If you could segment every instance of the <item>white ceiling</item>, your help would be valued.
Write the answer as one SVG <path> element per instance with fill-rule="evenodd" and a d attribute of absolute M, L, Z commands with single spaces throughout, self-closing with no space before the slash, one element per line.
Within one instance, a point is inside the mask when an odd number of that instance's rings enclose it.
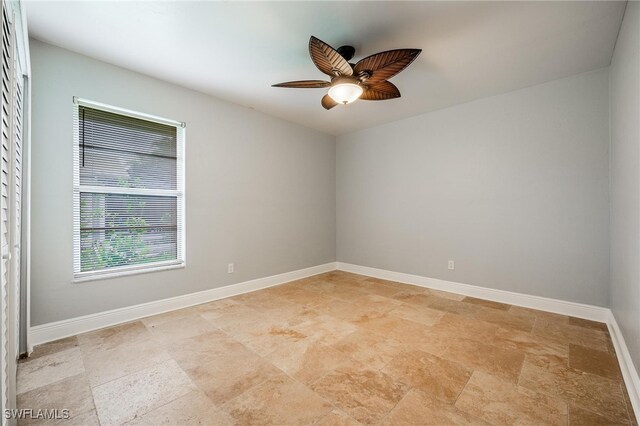
<path fill-rule="evenodd" d="M 625 6 L 624 2 L 353 2 L 188 2 L 184 1 L 98 2 L 26 1 L 29 32 L 36 38 L 98 59 L 206 93 L 335 135 L 369 127 L 476 99 L 603 67 L 609 65 Z M 327 89 L 293 89 L 271 88 L 271 84 L 292 80 L 325 78 L 309 59 L 307 48 L 309 36 L 314 35 L 335 47 L 348 43 L 356 47 L 356 60 L 380 51 L 397 48 L 422 48 L 423 52 L 414 63 L 392 80 L 402 92 L 402 98 L 381 102 L 360 101 L 325 112 L 319 101 Z"/>

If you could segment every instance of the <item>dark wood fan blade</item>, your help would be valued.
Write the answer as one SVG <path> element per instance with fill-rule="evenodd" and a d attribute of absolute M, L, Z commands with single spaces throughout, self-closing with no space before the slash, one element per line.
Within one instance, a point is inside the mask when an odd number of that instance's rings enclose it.
<path fill-rule="evenodd" d="M 334 107 L 338 105 L 338 103 L 333 100 L 329 95 L 325 95 L 322 99 L 321 102 L 322 106 L 326 109 L 329 110 Z"/>
<path fill-rule="evenodd" d="M 302 81 L 294 81 L 281 83 L 272 85 L 272 87 L 295 88 L 324 88 L 328 87 L 332 84 L 326 81 L 320 80 L 304 80 Z"/>
<path fill-rule="evenodd" d="M 312 60 L 318 69 L 322 72 L 333 77 L 337 75 L 351 76 L 353 74 L 353 70 L 346 59 L 343 58 L 336 50 L 326 43 L 313 36 L 309 40 L 309 52 Z"/>
<path fill-rule="evenodd" d="M 354 72 L 357 76 L 361 72 L 369 73 L 370 77 L 364 81 L 368 84 L 373 84 L 387 80 L 405 69 L 420 53 L 422 49 L 398 49 L 378 53 L 365 58 L 359 61 L 354 68 Z"/>
<path fill-rule="evenodd" d="M 386 81 L 370 86 L 368 86 L 364 91 L 360 98 L 360 99 L 365 100 L 370 100 L 374 101 L 385 100 L 396 98 L 398 98 L 401 96 L 400 92 L 396 86 L 393 83 Z"/>

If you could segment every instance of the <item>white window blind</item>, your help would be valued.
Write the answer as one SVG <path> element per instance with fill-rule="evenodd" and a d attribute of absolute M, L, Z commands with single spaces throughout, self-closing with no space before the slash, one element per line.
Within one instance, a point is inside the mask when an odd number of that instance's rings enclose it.
<path fill-rule="evenodd" d="M 185 259 L 184 238 L 184 124 L 83 100 L 76 100 L 74 116 L 74 271 L 76 279 L 91 278 L 118 273 L 129 273 L 184 264 Z"/>

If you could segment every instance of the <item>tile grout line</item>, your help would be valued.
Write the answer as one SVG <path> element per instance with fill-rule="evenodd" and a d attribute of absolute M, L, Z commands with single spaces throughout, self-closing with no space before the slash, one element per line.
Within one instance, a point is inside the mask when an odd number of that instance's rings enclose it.
<path fill-rule="evenodd" d="M 148 414 L 177 400 L 189 394 L 192 390 L 172 399 L 156 407 L 154 407 L 138 415 L 137 414 L 131 419 L 125 421 L 119 424 L 121 426 L 129 423 Z M 187 377 L 192 385 L 200 390 L 197 385 L 193 382 L 191 378 L 172 357 L 170 361 L 174 361 L 178 367 Z M 119 379 L 151 369 L 157 367 L 157 363 L 156 365 L 145 368 L 120 377 Z M 100 422 L 100 416 L 97 416 L 99 420 Z M 94 388 L 92 386 L 92 394 Z M 103 385 L 99 385 L 98 387 Z M 108 382 L 109 383 L 113 381 Z"/>
<path fill-rule="evenodd" d="M 456 397 L 455 401 L 451 404 L 451 405 L 455 407 L 457 402 L 459 398 L 462 394 L 470 382 L 472 377 L 476 370 L 471 370 L 472 372 L 467 380 L 461 390 Z"/>
<path fill-rule="evenodd" d="M 95 395 L 93 391 L 93 387 L 92 387 L 88 377 L 87 376 L 87 372 L 84 361 L 84 353 L 82 350 L 80 342 L 78 340 L 78 349 L 80 353 L 80 357 L 83 365 L 83 375 L 87 382 L 87 386 L 89 387 L 89 392 L 91 393 L 91 397 L 94 411 L 99 424 L 102 425 L 102 421 L 99 415 L 95 401 Z"/>
<path fill-rule="evenodd" d="M 632 419 L 631 415 L 632 411 L 632 407 L 629 407 L 629 402 L 628 404 L 627 398 L 623 398 L 625 405 L 625 407 L 627 414 L 628 423 L 632 425 Z M 623 397 L 624 397 L 626 391 L 626 387 L 625 386 L 624 381 L 623 381 L 619 383 L 620 388 L 623 393 Z"/>
<path fill-rule="evenodd" d="M 89 380 L 89 385 L 91 389 L 96 388 L 127 376 L 138 372 L 146 370 L 150 368 L 154 368 L 152 367 L 158 364 L 156 364 L 142 368 L 138 370 L 130 372 L 101 383 L 92 386 Z M 164 346 L 158 341 L 151 337 L 145 340 L 156 343 L 160 346 L 162 346 L 162 350 L 166 352 L 170 358 L 170 355 Z M 118 345 L 113 348 L 107 350 L 102 352 L 106 352 L 124 346 L 133 345 L 129 343 L 123 343 L 125 344 Z M 85 352 L 81 348 L 81 353 L 84 361 Z"/>
<path fill-rule="evenodd" d="M 408 389 L 402 396 L 387 413 L 378 420 L 377 424 L 381 423 L 381 422 L 389 416 L 390 416 L 393 411 L 405 398 L 411 391 L 415 389 L 420 390 L 414 386 L 408 385 Z"/>

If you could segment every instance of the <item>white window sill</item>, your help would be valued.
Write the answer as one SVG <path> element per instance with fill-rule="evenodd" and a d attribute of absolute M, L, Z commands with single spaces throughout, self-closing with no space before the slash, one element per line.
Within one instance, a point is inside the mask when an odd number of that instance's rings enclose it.
<path fill-rule="evenodd" d="M 170 270 L 184 268 L 186 265 L 184 261 L 174 261 L 170 263 L 161 263 L 121 269 L 112 271 L 98 272 L 88 272 L 76 274 L 73 279 L 72 283 L 80 283 L 99 280 L 116 278 L 121 277 Z"/>

